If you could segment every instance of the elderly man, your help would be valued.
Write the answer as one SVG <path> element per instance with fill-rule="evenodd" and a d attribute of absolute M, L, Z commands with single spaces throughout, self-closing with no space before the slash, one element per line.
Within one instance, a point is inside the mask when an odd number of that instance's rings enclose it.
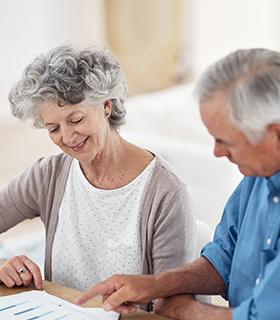
<path fill-rule="evenodd" d="M 251 50 L 240 50 L 227 56 L 208 68 L 200 78 L 195 90 L 200 103 L 200 111 L 203 122 L 215 140 L 214 154 L 218 157 L 225 156 L 238 166 L 244 178 L 228 200 L 221 221 L 216 228 L 214 240 L 203 248 L 200 258 L 186 265 L 157 275 L 147 276 L 130 276 L 116 275 L 94 287 L 78 299 L 77 303 L 81 304 L 99 294 L 103 295 L 104 309 L 109 310 L 113 309 L 122 313 L 135 312 L 135 303 L 145 303 L 155 298 L 159 298 L 154 307 L 155 312 L 165 316 L 177 319 L 263 319 L 267 320 L 280 318 L 280 163 L 280 53 L 263 49 L 253 49 Z M 229 301 L 229 308 L 204 304 L 194 299 L 196 294 L 219 294 Z"/>

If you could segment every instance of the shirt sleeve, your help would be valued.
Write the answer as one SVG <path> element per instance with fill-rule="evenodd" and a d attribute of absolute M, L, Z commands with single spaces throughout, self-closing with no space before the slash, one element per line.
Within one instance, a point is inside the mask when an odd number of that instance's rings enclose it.
<path fill-rule="evenodd" d="M 241 182 L 229 199 L 226 205 L 220 222 L 217 226 L 214 235 L 213 242 L 208 243 L 202 250 L 200 255 L 207 258 L 215 268 L 223 279 L 227 290 L 228 291 L 231 268 L 233 255 L 235 250 L 237 240 L 238 228 L 240 221 L 240 196 L 242 188 L 242 182 Z M 227 295 L 222 296 L 227 300 Z"/>
<path fill-rule="evenodd" d="M 223 279 L 228 292 L 232 262 L 235 251 L 238 236 L 243 220 L 254 183 L 256 179 L 246 177 L 240 184 L 234 192 L 227 203 L 221 220 L 216 229 L 213 242 L 205 246 L 202 251 L 202 255 L 206 257 L 211 262 Z M 260 269 L 261 271 L 249 297 L 234 308 L 232 316 L 233 320 L 252 320 L 263 319 L 270 320 L 279 319 L 280 311 L 280 241 L 278 236 L 276 244 L 273 248 L 263 249 L 258 257 L 260 260 Z M 240 286 L 247 284 L 239 283 Z M 227 299 L 227 294 L 223 297 Z"/>
<path fill-rule="evenodd" d="M 242 303 L 237 307 L 233 310 L 233 314 L 232 316 L 234 320 L 245 320 L 249 319 L 256 320 L 254 319 L 278 320 L 280 316 L 280 247 L 280 240 L 278 240 L 277 245 L 277 249 L 273 251 L 267 250 L 262 251 L 262 260 L 265 266 L 258 282 L 254 287 L 252 297 Z M 274 259 L 271 257 L 275 255 Z M 266 264 L 267 260 L 269 262 Z"/>

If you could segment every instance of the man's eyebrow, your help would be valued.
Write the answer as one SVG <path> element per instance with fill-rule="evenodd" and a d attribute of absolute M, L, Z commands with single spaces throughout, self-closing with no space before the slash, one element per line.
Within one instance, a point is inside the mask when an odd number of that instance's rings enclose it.
<path fill-rule="evenodd" d="M 220 143 L 225 145 L 229 145 L 227 146 L 232 145 L 232 143 L 218 138 L 216 139 L 215 140 L 216 143 Z"/>
<path fill-rule="evenodd" d="M 230 147 L 234 146 L 234 143 L 229 141 L 226 141 L 218 138 L 214 140 L 216 141 L 214 142 L 222 144 L 226 146 Z"/>

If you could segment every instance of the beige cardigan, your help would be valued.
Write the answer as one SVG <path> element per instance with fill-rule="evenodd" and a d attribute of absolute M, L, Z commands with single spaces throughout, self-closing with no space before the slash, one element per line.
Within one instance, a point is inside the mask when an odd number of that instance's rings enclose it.
<path fill-rule="evenodd" d="M 174 168 L 160 156 L 156 155 L 156 164 L 142 204 L 140 228 L 142 257 L 141 274 L 155 274 L 184 264 L 194 259 L 196 241 L 196 233 L 195 220 L 192 208 L 192 203 L 185 184 L 179 177 Z M 45 226 L 46 230 L 45 277 L 47 281 L 52 281 L 52 247 L 61 203 L 63 196 L 72 158 L 63 153 L 41 158 L 17 176 L 4 188 L 0 190 L 0 234 L 24 220 L 40 216 Z M 150 310 L 149 305 L 141 309 Z"/>

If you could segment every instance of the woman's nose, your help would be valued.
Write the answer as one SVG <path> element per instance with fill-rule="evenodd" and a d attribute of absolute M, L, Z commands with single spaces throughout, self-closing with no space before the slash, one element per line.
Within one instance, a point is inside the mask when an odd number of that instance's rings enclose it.
<path fill-rule="evenodd" d="M 63 127 L 61 131 L 62 133 L 62 140 L 64 144 L 68 145 L 72 145 L 74 141 L 77 136 L 77 133 L 73 129 L 68 127 L 64 127 L 64 129 Z"/>

